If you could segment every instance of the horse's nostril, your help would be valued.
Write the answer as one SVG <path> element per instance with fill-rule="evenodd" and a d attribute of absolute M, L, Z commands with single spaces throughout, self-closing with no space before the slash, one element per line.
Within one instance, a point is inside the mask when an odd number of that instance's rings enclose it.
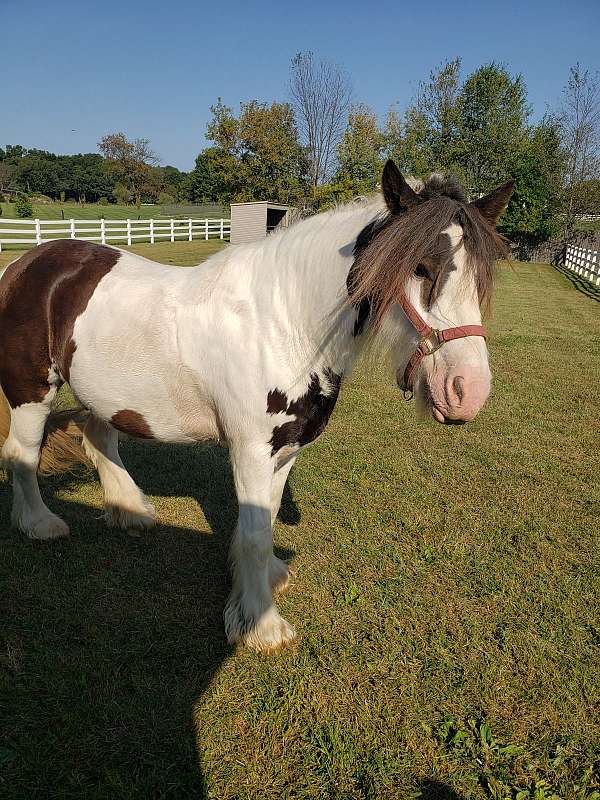
<path fill-rule="evenodd" d="M 453 389 L 457 396 L 460 403 L 462 403 L 464 395 L 464 379 L 460 376 L 458 376 L 453 379 Z"/>

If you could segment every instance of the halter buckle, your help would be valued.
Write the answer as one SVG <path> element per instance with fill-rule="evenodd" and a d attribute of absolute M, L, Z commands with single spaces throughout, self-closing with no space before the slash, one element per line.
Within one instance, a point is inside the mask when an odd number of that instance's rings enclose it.
<path fill-rule="evenodd" d="M 419 343 L 419 348 L 423 349 L 425 355 L 429 355 L 436 351 L 444 344 L 444 340 L 441 337 L 439 329 L 432 329 L 428 335 L 423 337 Z"/>

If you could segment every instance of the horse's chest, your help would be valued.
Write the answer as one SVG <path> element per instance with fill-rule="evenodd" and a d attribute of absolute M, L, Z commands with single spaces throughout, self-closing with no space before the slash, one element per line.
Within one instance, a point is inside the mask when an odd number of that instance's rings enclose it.
<path fill-rule="evenodd" d="M 267 413 L 273 415 L 286 414 L 290 419 L 274 425 L 269 443 L 273 457 L 283 449 L 301 447 L 315 440 L 323 431 L 335 406 L 339 392 L 342 376 L 327 368 L 324 372 L 324 378 L 320 378 L 317 374 L 313 373 L 305 393 L 293 401 L 289 401 L 287 394 L 279 389 L 270 390 L 267 399 Z"/>

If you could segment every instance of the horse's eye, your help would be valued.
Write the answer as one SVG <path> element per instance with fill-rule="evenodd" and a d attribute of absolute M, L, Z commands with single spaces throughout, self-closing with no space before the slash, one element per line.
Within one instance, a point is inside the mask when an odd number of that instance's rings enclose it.
<path fill-rule="evenodd" d="M 425 266 L 421 264 L 419 264 L 416 268 L 414 272 L 414 275 L 419 278 L 425 278 L 430 279 L 430 276 Z"/>

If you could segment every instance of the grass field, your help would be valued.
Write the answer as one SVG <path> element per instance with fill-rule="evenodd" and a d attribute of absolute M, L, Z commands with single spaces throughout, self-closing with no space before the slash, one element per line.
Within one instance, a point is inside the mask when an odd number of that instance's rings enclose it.
<path fill-rule="evenodd" d="M 93 203 L 80 204 L 74 202 L 56 203 L 32 204 L 34 211 L 32 218 L 47 219 L 61 219 L 63 213 L 65 219 L 77 219 L 81 220 L 90 219 L 144 219 L 157 218 L 162 216 L 171 217 L 218 218 L 231 216 L 229 206 L 223 208 L 214 204 L 192 205 L 187 204 L 163 206 L 158 204 L 149 206 L 142 205 L 139 209 L 133 205 L 125 205 L 117 204 L 101 205 Z M 0 228 L 2 218 L 16 218 L 15 205 L 8 203 L 1 203 L 2 214 L 0 218 Z"/>
<path fill-rule="evenodd" d="M 576 224 L 576 228 L 579 230 L 586 231 L 593 233 L 600 232 L 600 220 L 579 220 Z"/>
<path fill-rule="evenodd" d="M 184 266 L 192 266 L 199 263 L 229 244 L 216 238 L 206 241 L 202 240 L 167 242 L 158 242 L 153 245 L 149 243 L 140 243 L 131 246 L 119 245 L 120 249 L 128 250 L 139 254 L 147 258 L 163 263 Z M 19 250 L 15 249 L 0 251 L 0 269 L 16 259 L 26 250 Z"/>
<path fill-rule="evenodd" d="M 363 366 L 347 385 L 323 438 L 298 459 L 274 534 L 279 555 L 291 559 L 297 578 L 279 606 L 301 635 L 291 648 L 268 658 L 227 646 L 221 615 L 228 589 L 225 553 L 237 510 L 226 452 L 216 447 L 181 448 L 129 442 L 122 446 L 124 460 L 157 507 L 161 523 L 154 532 L 136 535 L 105 529 L 100 519 L 101 493 L 95 477 L 80 474 L 45 482 L 47 503 L 70 522 L 73 536 L 63 542 L 35 543 L 8 528 L 9 489 L 0 481 L 0 606 L 0 796 L 5 800 L 65 798 L 93 800 L 207 798 L 214 800 L 380 800 L 437 799 L 598 800 L 600 753 L 600 459 L 599 454 L 600 306 L 548 265 L 501 266 L 490 329 L 495 391 L 478 419 L 461 428 L 419 422 L 386 373 Z M 153 247 L 155 257 L 175 256 L 178 244 Z"/>

